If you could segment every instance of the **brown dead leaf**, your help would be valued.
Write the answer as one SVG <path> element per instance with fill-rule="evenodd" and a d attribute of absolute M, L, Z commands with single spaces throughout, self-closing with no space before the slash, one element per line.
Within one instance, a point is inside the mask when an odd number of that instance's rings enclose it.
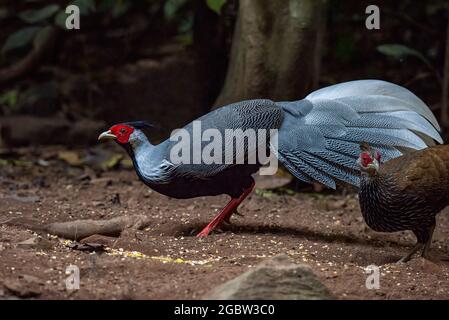
<path fill-rule="evenodd" d="M 64 161 L 70 165 L 73 166 L 81 166 L 83 163 L 83 161 L 82 161 L 77 153 L 72 151 L 59 151 L 58 153 L 58 157 L 59 159 Z"/>

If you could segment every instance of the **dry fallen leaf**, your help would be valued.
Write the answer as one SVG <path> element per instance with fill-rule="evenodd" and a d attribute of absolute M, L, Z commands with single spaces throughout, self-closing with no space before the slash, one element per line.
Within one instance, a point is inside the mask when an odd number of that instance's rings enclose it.
<path fill-rule="evenodd" d="M 70 165 L 73 166 L 81 166 L 83 163 L 79 156 L 76 152 L 70 151 L 61 151 L 59 152 L 58 153 L 58 158 L 64 161 Z"/>
<path fill-rule="evenodd" d="M 133 164 L 131 159 L 122 159 L 121 163 L 121 167 L 122 166 L 125 168 L 129 169 L 133 168 Z"/>
<path fill-rule="evenodd" d="M 121 154 L 114 154 L 109 158 L 101 163 L 100 165 L 101 169 L 106 170 L 111 169 L 115 167 L 119 164 L 123 157 L 123 155 Z"/>

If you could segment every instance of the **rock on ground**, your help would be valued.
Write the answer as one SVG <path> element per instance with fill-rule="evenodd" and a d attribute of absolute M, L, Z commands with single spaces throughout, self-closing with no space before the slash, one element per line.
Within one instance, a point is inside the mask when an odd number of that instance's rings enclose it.
<path fill-rule="evenodd" d="M 293 263 L 286 255 L 279 255 L 266 260 L 254 268 L 244 273 L 236 278 L 221 285 L 212 290 L 204 296 L 204 299 L 219 300 L 266 300 L 270 299 L 277 300 L 308 300 L 329 299 L 333 298 L 329 291 L 319 280 L 310 267 Z"/>

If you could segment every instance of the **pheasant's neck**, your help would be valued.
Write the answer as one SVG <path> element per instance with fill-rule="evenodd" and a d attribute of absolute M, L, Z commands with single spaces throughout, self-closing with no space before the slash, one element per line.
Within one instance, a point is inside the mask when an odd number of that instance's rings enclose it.
<path fill-rule="evenodd" d="M 133 135 L 128 144 L 124 145 L 125 150 L 126 150 L 133 162 L 135 168 L 138 174 L 139 174 L 141 170 L 145 165 L 147 159 L 151 159 L 151 154 L 154 148 L 154 147 L 148 140 L 144 133 L 137 129 L 132 135 Z"/>
<path fill-rule="evenodd" d="M 385 205 L 390 202 L 391 198 L 393 195 L 395 188 L 394 184 L 389 177 L 381 174 L 371 175 L 363 174 L 360 181 L 359 200 L 361 211 L 366 222 L 371 228 L 377 231 L 382 231 L 378 224 L 383 218 Z"/>
<path fill-rule="evenodd" d="M 382 191 L 389 187 L 389 178 L 382 174 L 376 173 L 374 174 L 362 174 L 360 182 L 360 189 L 363 193 L 364 196 L 377 198 L 379 193 L 382 193 Z"/>
<path fill-rule="evenodd" d="M 164 162 L 163 155 L 160 150 L 163 149 L 163 145 L 152 145 L 147 138 L 144 133 L 139 130 L 136 135 L 129 143 L 126 148 L 133 162 L 133 164 L 137 174 L 142 181 L 148 184 L 160 183 L 160 180 L 164 178 L 161 168 Z"/>
<path fill-rule="evenodd" d="M 134 140 L 130 142 L 130 150 L 136 161 L 140 163 L 141 162 L 150 157 L 150 155 L 154 149 L 154 146 L 148 141 L 147 137 L 143 134 L 141 134 L 138 139 Z"/>
<path fill-rule="evenodd" d="M 379 177 L 378 173 L 371 173 L 373 174 L 366 173 L 362 173 L 361 176 L 361 182 L 368 183 L 375 183 L 379 178 Z"/>

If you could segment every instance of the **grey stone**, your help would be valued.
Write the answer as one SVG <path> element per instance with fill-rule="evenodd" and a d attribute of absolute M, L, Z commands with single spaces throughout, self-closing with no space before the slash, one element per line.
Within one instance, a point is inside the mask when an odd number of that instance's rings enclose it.
<path fill-rule="evenodd" d="M 23 280 L 15 279 L 5 279 L 3 282 L 3 286 L 12 294 L 17 297 L 22 298 L 32 298 L 37 297 L 41 295 L 41 285 L 32 281 L 30 283 L 30 279 L 21 279 Z"/>
<path fill-rule="evenodd" d="M 328 289 L 324 286 L 313 272 L 311 268 L 306 265 L 299 265 L 294 263 L 285 255 L 279 255 L 264 261 L 256 267 L 229 281 L 215 288 L 206 294 L 203 298 L 214 300 L 308 300 L 331 299 L 333 298 Z"/>

